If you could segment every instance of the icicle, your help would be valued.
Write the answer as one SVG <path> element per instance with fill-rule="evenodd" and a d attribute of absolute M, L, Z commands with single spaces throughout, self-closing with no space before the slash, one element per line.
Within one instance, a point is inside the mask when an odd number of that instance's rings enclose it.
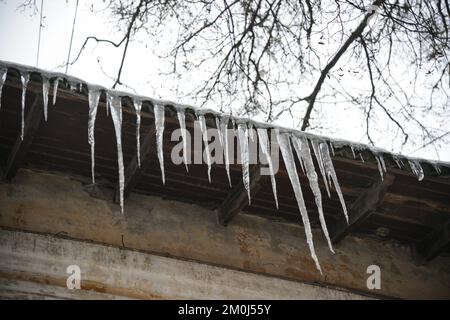
<path fill-rule="evenodd" d="M 23 73 L 21 74 L 22 92 L 22 98 L 21 102 L 22 106 L 21 123 L 21 138 L 23 141 L 24 135 L 24 125 L 25 104 L 25 100 L 27 87 L 29 80 L 30 76 L 29 73 Z"/>
<path fill-rule="evenodd" d="M 210 176 L 211 170 L 211 161 L 209 149 L 209 143 L 207 133 L 206 121 L 204 115 L 200 114 L 202 115 L 198 115 L 198 119 L 200 124 L 200 129 L 202 134 L 204 146 L 205 146 L 206 161 L 208 168 L 208 175 L 209 183 L 211 183 L 211 174 Z"/>
<path fill-rule="evenodd" d="M 313 236 L 310 223 L 302 193 L 300 182 L 298 177 L 294 159 L 292 149 L 289 142 L 289 138 L 287 134 L 277 132 L 277 138 L 283 158 L 289 178 L 291 182 L 295 195 L 305 230 L 305 233 L 310 252 L 313 260 L 314 260 L 316 267 L 322 275 L 321 269 L 314 247 L 313 240 Z"/>
<path fill-rule="evenodd" d="M 0 70 L 0 110 L 1 108 L 1 104 L 2 88 L 4 83 L 6 79 L 7 74 L 7 70 L 9 70 L 5 67 L 1 67 Z"/>
<path fill-rule="evenodd" d="M 240 158 L 242 166 L 243 182 L 244 186 L 247 191 L 248 197 L 248 202 L 250 206 L 251 202 L 250 187 L 249 162 L 249 144 L 248 129 L 246 123 L 238 123 L 238 137 L 240 149 Z"/>
<path fill-rule="evenodd" d="M 269 169 L 272 187 L 274 197 L 276 205 L 277 210 L 278 208 L 277 190 L 276 186 L 275 173 L 273 167 L 271 156 L 269 152 L 269 141 L 268 137 L 267 130 L 263 128 L 258 128 L 257 131 L 258 139 L 260 148 L 266 159 Z"/>
<path fill-rule="evenodd" d="M 156 129 L 157 149 L 157 153 L 160 164 L 162 179 L 163 184 L 165 184 L 164 158 L 163 151 L 163 137 L 165 117 L 165 111 L 164 106 L 156 104 L 155 103 L 154 108 L 155 123 Z"/>
<path fill-rule="evenodd" d="M 362 155 L 362 153 L 359 153 L 359 155 L 361 159 L 361 160 L 364 164 L 365 161 Z"/>
<path fill-rule="evenodd" d="M 95 176 L 94 172 L 95 162 L 95 140 L 94 135 L 95 123 L 98 105 L 101 92 L 98 88 L 94 88 L 88 87 L 89 110 L 88 131 L 88 142 L 91 148 L 91 167 L 92 183 L 95 184 Z"/>
<path fill-rule="evenodd" d="M 230 174 L 230 170 L 229 151 L 228 130 L 229 117 L 225 116 L 224 116 L 220 118 L 220 131 L 223 138 L 224 148 L 224 160 L 228 178 L 229 183 L 230 187 L 232 186 Z"/>
<path fill-rule="evenodd" d="M 189 172 L 188 167 L 188 163 L 187 144 L 186 130 L 185 117 L 185 110 L 183 109 L 178 109 L 177 111 L 177 115 L 180 126 L 182 138 L 183 140 L 183 157 L 185 165 L 186 171 Z"/>
<path fill-rule="evenodd" d="M 382 182 L 384 179 L 383 175 L 384 177 L 382 166 L 379 158 L 376 154 L 375 156 L 375 160 L 376 159 L 379 172 Z"/>
<path fill-rule="evenodd" d="M 332 180 L 339 198 L 347 223 L 348 223 L 348 217 L 346 205 L 343 196 L 335 171 L 329 152 L 328 145 L 325 143 L 320 143 L 319 146 L 320 151 L 324 169 L 331 182 Z"/>
<path fill-rule="evenodd" d="M 418 160 L 414 159 L 412 160 L 408 160 L 410 166 L 412 171 L 417 177 L 419 181 L 423 180 L 424 176 L 424 173 L 422 167 L 419 162 Z"/>
<path fill-rule="evenodd" d="M 60 81 L 60 80 L 59 76 L 58 78 L 55 78 L 53 82 L 53 105 L 55 105 L 56 101 L 57 94 L 59 81 Z"/>
<path fill-rule="evenodd" d="M 43 90 L 42 88 L 43 94 L 44 111 L 44 115 L 45 121 L 47 121 L 48 107 L 48 96 L 50 87 L 50 83 L 49 79 L 43 76 L 42 75 L 42 80 Z"/>
<path fill-rule="evenodd" d="M 77 83 L 73 82 L 71 82 L 69 83 L 70 89 L 70 91 L 75 92 L 76 92 L 77 88 Z"/>
<path fill-rule="evenodd" d="M 392 157 L 399 169 L 400 169 L 402 168 L 401 163 L 398 157 L 394 155 L 392 155 Z"/>
<path fill-rule="evenodd" d="M 139 168 L 141 164 L 140 160 L 140 131 L 141 119 L 141 115 L 142 101 L 136 98 L 133 99 L 133 104 L 136 114 L 136 146 L 137 154 L 138 166 Z"/>
<path fill-rule="evenodd" d="M 441 173 L 441 170 L 438 164 L 434 162 L 431 163 L 431 164 L 435 170 L 437 174 L 438 175 L 442 174 Z"/>
<path fill-rule="evenodd" d="M 122 108 L 121 97 L 109 94 L 108 95 L 108 99 L 110 103 L 111 112 L 111 116 L 113 121 L 115 131 L 117 147 L 117 154 L 119 174 L 119 195 L 121 212 L 123 213 L 124 209 L 124 204 L 123 206 L 124 198 L 123 194 L 124 190 L 124 181 L 125 183 L 124 172 L 123 156 L 122 147 L 122 142 L 121 138 L 122 134 Z"/>
<path fill-rule="evenodd" d="M 381 154 L 378 155 L 383 171 L 386 173 L 387 173 L 387 170 L 383 155 Z"/>
<path fill-rule="evenodd" d="M 249 138 L 253 141 L 251 142 L 254 142 L 253 125 L 253 124 L 254 123 L 250 122 L 248 124 L 248 134 Z"/>
<path fill-rule="evenodd" d="M 354 148 L 351 144 L 350 146 L 353 156 L 353 158 L 356 159 L 356 155 L 354 149 Z"/>
<path fill-rule="evenodd" d="M 329 142 L 333 156 L 335 156 L 334 146 L 333 145 L 331 141 L 329 141 Z"/>
<path fill-rule="evenodd" d="M 315 139 L 311 139 L 311 144 L 313 148 L 314 153 L 322 176 L 327 193 L 329 197 L 331 197 L 331 193 L 330 192 L 328 179 L 324 168 L 323 161 L 319 147 L 319 142 Z"/>
<path fill-rule="evenodd" d="M 219 138 L 219 142 L 222 148 L 224 147 L 223 142 L 223 135 L 221 130 L 220 129 L 220 121 L 218 117 L 215 117 L 216 126 Z"/>
<path fill-rule="evenodd" d="M 319 215 L 319 219 L 323 232 L 328 244 L 330 251 L 334 253 L 334 252 L 328 231 L 323 211 L 321 192 L 319 187 L 318 178 L 313 162 L 309 146 L 308 141 L 305 136 L 301 138 L 294 136 L 291 137 L 293 145 L 298 157 L 304 164 L 305 169 L 309 184 L 314 196 Z"/>

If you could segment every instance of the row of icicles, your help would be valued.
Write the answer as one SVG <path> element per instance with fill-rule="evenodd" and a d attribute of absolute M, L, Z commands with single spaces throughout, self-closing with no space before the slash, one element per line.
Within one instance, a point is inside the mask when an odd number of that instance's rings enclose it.
<path fill-rule="evenodd" d="M 327 227 L 322 206 L 322 198 L 317 175 L 308 141 L 310 141 L 328 196 L 331 197 L 330 184 L 333 183 L 342 207 L 345 218 L 348 223 L 347 209 L 331 158 L 328 143 L 316 137 L 312 138 L 298 132 L 287 132 L 274 129 L 288 175 L 294 191 L 305 230 L 306 238 L 312 258 L 318 270 L 322 272 L 314 247 L 311 227 L 294 158 L 294 150 L 300 162 L 301 168 L 306 175 L 317 206 L 320 224 L 330 250 L 334 253 Z M 96 115 L 100 97 L 102 90 L 106 91 L 107 109 L 110 113 L 113 121 L 117 145 L 120 197 L 120 207 L 123 214 L 124 168 L 121 137 L 122 119 L 122 105 L 120 96 L 101 87 L 88 85 L 89 116 L 88 125 L 88 142 L 90 146 L 91 160 L 92 182 L 95 183 L 95 139 L 94 135 Z M 243 182 L 248 194 L 249 205 L 250 201 L 249 148 L 249 138 L 253 139 L 253 124 L 238 122 L 237 127 L 237 135 L 239 143 L 242 166 Z M 163 185 L 165 181 L 163 149 L 163 135 L 165 118 L 164 105 L 153 102 L 156 131 L 157 153 L 160 164 Z M 226 172 L 231 187 L 228 133 L 229 121 L 233 121 L 233 129 L 236 123 L 234 119 L 228 116 L 216 116 L 216 125 L 219 132 L 219 139 L 223 147 Z M 277 209 L 278 204 L 275 175 L 270 155 L 268 134 L 266 128 L 256 128 L 259 145 L 268 165 L 275 202 Z M 207 128 L 204 113 L 196 113 L 200 126 L 205 150 L 209 182 L 211 182 L 211 162 L 208 144 Z M 140 167 L 140 129 L 142 100 L 135 97 L 133 101 L 136 117 L 137 159 Z M 183 141 L 183 149 L 184 161 L 188 170 L 187 164 L 185 111 L 184 107 L 177 107 L 177 113 Z M 24 129 L 25 96 L 30 76 L 30 72 L 21 72 L 22 94 L 21 138 L 23 139 Z M 47 121 L 48 96 L 50 88 L 50 79 L 41 73 L 42 80 L 44 116 Z M 420 181 L 425 176 L 418 160 L 412 159 L 408 163 Z M 374 152 L 381 178 L 386 171 L 386 167 L 382 154 Z M 53 79 L 53 106 L 56 101 L 58 86 L 61 76 Z M 1 90 L 7 74 L 7 68 L 3 67 L 0 71 L 0 103 L 1 101 Z M 393 157 L 400 169 L 403 165 L 402 161 Z M 77 84 L 70 83 L 71 90 L 76 91 Z M 350 145 L 354 157 L 356 158 L 354 147 Z M 331 150 L 334 155 L 333 145 L 330 141 Z M 364 160 L 360 152 L 361 161 Z"/>

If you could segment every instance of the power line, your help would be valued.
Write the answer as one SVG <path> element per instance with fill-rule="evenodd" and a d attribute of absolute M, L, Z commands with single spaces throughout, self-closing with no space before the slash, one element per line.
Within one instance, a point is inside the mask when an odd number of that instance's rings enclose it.
<path fill-rule="evenodd" d="M 68 69 L 68 68 L 70 61 L 70 57 L 72 45 L 74 33 L 76 20 L 77 16 L 77 12 L 78 8 L 79 0 L 77 0 L 76 3 L 75 12 L 73 22 L 72 30 L 69 47 L 67 59 L 66 64 L 65 72 L 67 75 Z"/>
<path fill-rule="evenodd" d="M 40 24 L 39 28 L 38 43 L 37 52 L 36 63 L 36 67 L 38 67 L 39 61 L 40 51 L 41 37 L 41 33 L 43 25 L 43 10 L 44 0 L 41 0 L 40 18 Z"/>

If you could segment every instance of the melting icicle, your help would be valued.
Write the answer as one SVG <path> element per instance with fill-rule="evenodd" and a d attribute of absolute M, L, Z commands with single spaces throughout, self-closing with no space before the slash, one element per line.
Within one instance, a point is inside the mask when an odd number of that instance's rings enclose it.
<path fill-rule="evenodd" d="M 43 94 L 44 111 L 44 115 L 45 121 L 47 121 L 48 107 L 48 96 L 50 87 L 50 83 L 49 79 L 43 76 L 42 75 L 42 80 L 43 90 L 42 88 Z"/>
<path fill-rule="evenodd" d="M 353 158 L 356 159 L 356 155 L 354 149 L 355 148 L 351 145 L 350 147 L 353 155 Z"/>
<path fill-rule="evenodd" d="M 392 157 L 399 169 L 403 168 L 402 167 L 401 163 L 398 157 L 394 155 L 392 155 Z"/>
<path fill-rule="evenodd" d="M 249 163 L 249 144 L 248 129 L 246 123 L 238 123 L 238 135 L 240 150 L 240 156 L 242 165 L 243 183 L 248 195 L 248 200 L 250 206 L 251 203 L 250 186 Z"/>
<path fill-rule="evenodd" d="M 70 91 L 75 92 L 76 92 L 77 88 L 77 83 L 73 82 L 71 82 L 69 83 L 70 87 Z"/>
<path fill-rule="evenodd" d="M 1 108 L 1 104 L 2 88 L 4 83 L 6 79 L 7 73 L 7 68 L 5 67 L 1 67 L 0 70 L 0 110 Z"/>
<path fill-rule="evenodd" d="M 268 137 L 267 130 L 262 128 L 258 128 L 257 131 L 258 139 L 260 148 L 266 159 L 269 169 L 272 187 L 274 197 L 276 205 L 277 210 L 278 209 L 278 205 L 277 192 L 276 184 L 275 175 L 271 158 L 269 151 L 269 141 Z"/>
<path fill-rule="evenodd" d="M 22 92 L 22 98 L 21 102 L 22 106 L 21 123 L 21 138 L 23 141 L 24 135 L 24 125 L 25 101 L 27 87 L 29 80 L 30 76 L 29 73 L 23 73 L 21 74 Z"/>
<path fill-rule="evenodd" d="M 317 140 L 313 139 L 311 139 L 311 144 L 313 148 L 314 153 L 323 179 L 328 196 L 331 197 L 330 189 L 329 188 L 329 184 L 326 173 L 324 168 L 322 156 L 319 147 L 319 143 Z"/>
<path fill-rule="evenodd" d="M 375 159 L 376 159 L 379 172 L 382 182 L 384 179 L 384 175 L 383 170 L 380 159 L 379 159 L 378 155 L 375 155 Z"/>
<path fill-rule="evenodd" d="M 320 143 L 319 146 L 320 151 L 324 169 L 331 182 L 332 180 L 339 198 L 347 223 L 348 223 L 348 217 L 346 205 L 343 196 L 342 192 L 340 188 L 335 170 L 329 153 L 328 145 L 325 143 Z"/>
<path fill-rule="evenodd" d="M 95 176 L 94 172 L 95 162 L 95 140 L 94 135 L 95 123 L 97 111 L 100 95 L 100 90 L 97 88 L 92 88 L 88 88 L 89 109 L 88 132 L 88 142 L 91 148 L 91 167 L 92 183 L 95 184 Z"/>
<path fill-rule="evenodd" d="M 224 116 L 220 118 L 220 131 L 223 138 L 224 148 L 224 159 L 229 183 L 230 187 L 232 186 L 230 174 L 229 150 L 228 129 L 229 117 L 225 116 Z"/>
<path fill-rule="evenodd" d="M 208 168 L 208 175 L 209 183 L 211 183 L 211 174 L 210 176 L 211 170 L 211 160 L 210 156 L 208 140 L 206 122 L 204 115 L 198 115 L 198 119 L 200 124 L 200 129 L 202 134 L 204 146 L 205 146 L 206 161 Z"/>
<path fill-rule="evenodd" d="M 134 97 L 133 101 L 133 105 L 135 109 L 136 115 L 136 142 L 137 154 L 138 166 L 139 168 L 141 164 L 140 160 L 140 131 L 141 119 L 141 115 L 142 101 Z"/>
<path fill-rule="evenodd" d="M 157 154 L 160 164 L 162 179 L 163 184 L 165 184 L 164 158 L 163 151 L 163 137 L 165 117 L 165 111 L 164 106 L 156 104 L 155 103 L 154 108 L 155 124 L 156 128 L 157 150 Z"/>
<path fill-rule="evenodd" d="M 441 174 L 441 170 L 438 164 L 433 162 L 431 163 L 437 174 L 439 175 Z"/>
<path fill-rule="evenodd" d="M 183 140 L 183 157 L 185 165 L 186 171 L 189 172 L 188 167 L 188 163 L 187 144 L 186 130 L 185 117 L 185 110 L 183 109 L 178 109 L 177 111 L 177 115 L 180 126 L 182 138 Z"/>
<path fill-rule="evenodd" d="M 418 160 L 414 159 L 410 160 L 408 160 L 410 166 L 413 173 L 417 176 L 418 180 L 419 181 L 423 180 L 424 176 L 424 174 L 423 169 Z"/>
<path fill-rule="evenodd" d="M 377 162 L 379 172 L 380 174 L 382 182 L 384 178 L 384 173 L 388 172 L 387 171 L 384 159 L 382 154 L 375 153 L 374 155 Z"/>
<path fill-rule="evenodd" d="M 122 134 L 122 110 L 121 97 L 109 94 L 108 95 L 108 99 L 110 102 L 111 111 L 111 115 L 113 122 L 115 131 L 117 148 L 117 154 L 119 174 L 119 195 L 121 212 L 124 213 L 124 205 L 123 207 L 124 198 L 123 194 L 124 190 L 124 181 L 125 183 L 124 172 L 123 156 L 122 147 L 122 142 L 121 138 Z"/>
<path fill-rule="evenodd" d="M 253 124 L 254 123 L 250 122 L 248 124 L 248 135 L 250 139 L 254 142 L 254 135 L 253 128 Z"/>
<path fill-rule="evenodd" d="M 330 140 L 329 142 L 333 156 L 335 156 L 335 153 L 333 144 Z"/>
<path fill-rule="evenodd" d="M 216 126 L 218 134 L 219 140 L 219 142 L 223 149 L 224 146 L 223 143 L 223 138 L 222 131 L 220 129 L 220 121 L 218 117 L 215 117 Z"/>
<path fill-rule="evenodd" d="M 59 76 L 58 78 L 55 78 L 53 82 L 53 105 L 55 105 L 56 101 L 57 94 L 59 82 L 60 80 Z"/>
<path fill-rule="evenodd" d="M 293 145 L 298 157 L 304 164 L 305 169 L 309 184 L 314 196 L 319 215 L 319 219 L 321 226 L 323 232 L 328 244 L 330 251 L 334 253 L 334 252 L 327 227 L 323 211 L 321 192 L 319 186 L 318 180 L 318 176 L 315 170 L 308 142 L 308 140 L 303 135 L 301 138 L 294 136 L 291 137 Z"/>
<path fill-rule="evenodd" d="M 289 142 L 289 136 L 286 134 L 277 132 L 277 138 L 283 158 L 295 195 L 305 230 L 305 233 L 310 252 L 313 260 L 314 260 L 316 267 L 322 275 L 322 271 L 315 251 L 313 241 L 313 236 L 310 223 L 302 193 L 300 182 L 298 177 L 292 150 L 291 146 Z"/>

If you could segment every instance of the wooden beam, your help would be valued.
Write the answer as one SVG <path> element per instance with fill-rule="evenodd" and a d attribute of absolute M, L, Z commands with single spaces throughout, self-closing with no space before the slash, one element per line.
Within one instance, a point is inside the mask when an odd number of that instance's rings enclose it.
<path fill-rule="evenodd" d="M 370 188 L 363 192 L 353 203 L 348 211 L 349 222 L 348 225 L 344 218 L 337 220 L 335 225 L 330 228 L 332 232 L 331 233 L 332 242 L 336 244 L 365 220 L 382 204 L 384 196 L 386 193 L 389 186 L 393 184 L 395 176 L 388 174 L 385 175 L 382 181 L 378 173 L 375 177 L 375 181 Z"/>
<path fill-rule="evenodd" d="M 44 116 L 43 112 L 41 95 L 36 95 L 32 104 L 26 115 L 24 130 L 24 136 L 22 140 L 19 134 L 13 147 L 8 158 L 6 165 L 3 171 L 3 176 L 8 182 L 16 175 L 17 171 L 22 164 L 30 148 Z"/>
<path fill-rule="evenodd" d="M 124 197 L 125 200 L 130 194 L 139 181 L 146 169 L 150 164 L 148 160 L 150 156 L 151 152 L 157 152 L 155 147 L 156 141 L 155 134 L 156 130 L 155 126 L 152 126 L 145 136 L 140 148 L 141 154 L 141 162 L 139 168 L 137 154 L 134 155 L 134 156 L 125 170 Z M 117 184 L 114 201 L 119 203 L 119 197 L 120 191 L 119 184 Z"/>
<path fill-rule="evenodd" d="M 225 226 L 248 204 L 248 198 L 247 191 L 244 186 L 242 179 L 239 184 L 234 187 L 220 206 L 217 210 L 219 223 Z M 260 165 L 254 165 L 250 170 L 250 189 L 251 197 L 255 196 L 269 176 L 267 175 L 261 175 L 261 169 Z"/>
<path fill-rule="evenodd" d="M 447 248 L 450 244 L 450 220 L 438 229 L 430 234 L 421 242 L 414 248 L 414 258 L 418 264 L 424 264 L 432 260 L 436 257 Z"/>

